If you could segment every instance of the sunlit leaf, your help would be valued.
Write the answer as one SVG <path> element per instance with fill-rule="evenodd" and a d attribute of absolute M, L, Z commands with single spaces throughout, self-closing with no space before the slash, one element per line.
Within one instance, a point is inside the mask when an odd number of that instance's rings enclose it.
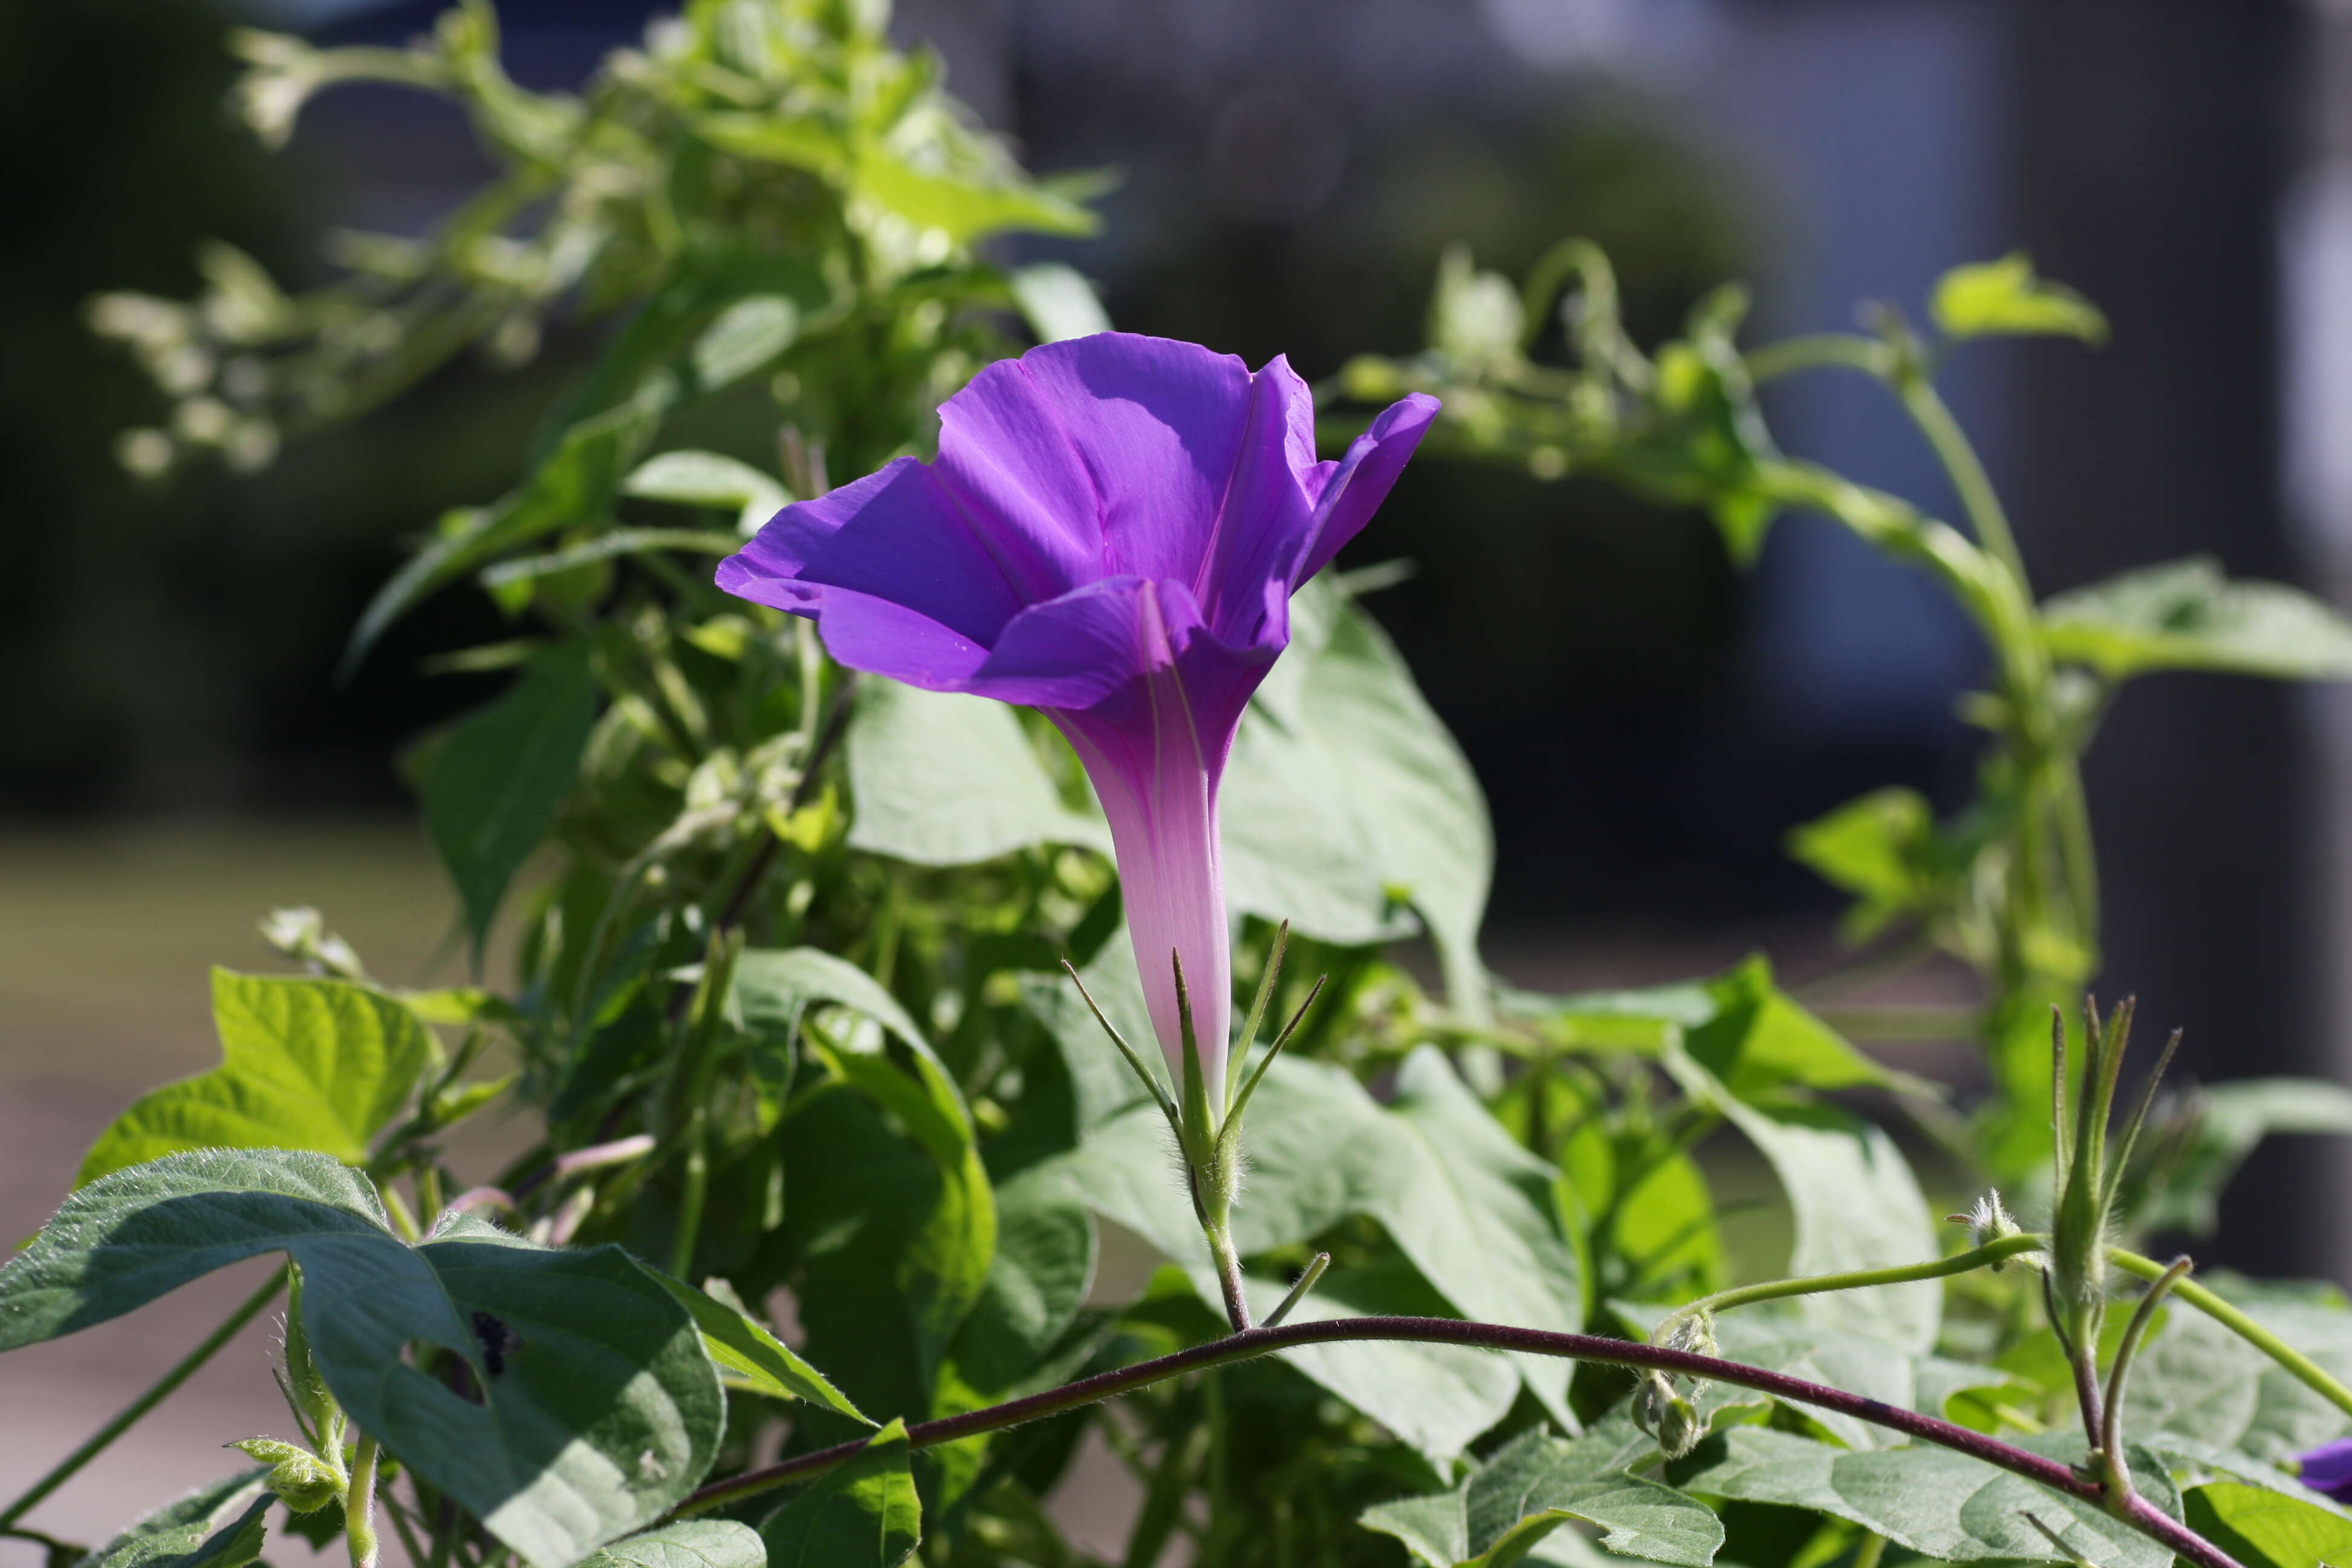
<path fill-rule="evenodd" d="M 1938 329 L 1955 339 L 1991 334 L 2049 334 L 2072 336 L 2095 344 L 2105 342 L 2109 328 L 2102 313 L 2074 290 L 2036 276 L 2028 256 L 2017 251 L 1997 260 L 1955 267 L 1937 280 L 1929 309 Z"/>
<path fill-rule="evenodd" d="M 144 1095 L 118 1117 L 86 1155 L 75 1182 L 79 1188 L 111 1173 L 177 1152 L 205 1148 L 286 1148 L 312 1150 L 355 1165 L 367 1160 L 372 1142 L 400 1112 L 433 1060 L 433 1046 L 419 1018 L 400 1002 L 362 984 L 308 977 L 243 975 L 216 968 L 212 978 L 214 1017 L 224 1057 L 220 1067 Z"/>
<path fill-rule="evenodd" d="M 2272 583 L 2228 580 L 2211 558 L 2195 557 L 2137 570 L 2051 599 L 2042 607 L 2044 642 L 2055 658 L 2090 666 L 2113 679 L 2160 669 L 2208 669 L 2288 679 L 2341 679 L 2352 677 L 2352 627 L 2333 608 L 2297 590 Z"/>
<path fill-rule="evenodd" d="M 760 1529 L 771 1568 L 895 1568 L 908 1558 L 921 1540 L 921 1507 L 908 1466 L 909 1452 L 903 1423 L 894 1419 L 867 1440 L 863 1452 L 813 1481 Z"/>

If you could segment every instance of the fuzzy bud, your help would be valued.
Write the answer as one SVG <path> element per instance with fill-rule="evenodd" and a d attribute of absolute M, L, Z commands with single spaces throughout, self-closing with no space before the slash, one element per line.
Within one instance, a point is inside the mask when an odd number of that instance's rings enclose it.
<path fill-rule="evenodd" d="M 265 1483 L 296 1513 L 310 1513 L 342 1498 L 349 1483 L 341 1469 L 297 1445 L 268 1438 L 252 1438 L 227 1445 L 272 1468 Z"/>

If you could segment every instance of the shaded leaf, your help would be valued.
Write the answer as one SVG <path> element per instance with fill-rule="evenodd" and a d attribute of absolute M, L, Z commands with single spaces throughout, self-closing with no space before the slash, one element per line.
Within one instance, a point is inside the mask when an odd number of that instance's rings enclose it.
<path fill-rule="evenodd" d="M 666 1276 L 658 1276 L 667 1289 L 687 1310 L 703 1337 L 705 1347 L 729 1385 L 778 1398 L 806 1400 L 870 1426 L 875 1425 L 820 1373 L 760 1322 L 706 1292 Z"/>
<path fill-rule="evenodd" d="M 1388 637 L 1363 612 L 1318 578 L 1293 598 L 1294 642 L 1249 709 L 1234 745 L 1222 795 L 1228 895 L 1235 908 L 1290 922 L 1299 933 L 1343 944 L 1365 944 L 1402 934 L 1391 904 L 1401 900 L 1419 910 L 1438 947 L 1450 1003 L 1465 1016 L 1480 1019 L 1489 1011 L 1487 983 L 1476 945 L 1493 873 L 1493 840 L 1483 793 L 1452 736 L 1428 706 Z"/>
<path fill-rule="evenodd" d="M 607 517 L 618 485 L 651 437 L 677 390 L 672 377 L 658 374 L 643 378 L 625 400 L 568 425 L 524 484 L 490 507 L 449 513 L 429 542 L 383 585 L 356 623 L 342 660 L 341 672 L 346 679 L 388 626 L 422 599 L 503 552 L 565 526 L 591 523 Z"/>
<path fill-rule="evenodd" d="M 615 1246 L 554 1253 L 473 1221 L 454 1222 L 413 1248 L 393 1235 L 367 1178 L 323 1154 L 283 1151 L 184 1152 L 111 1174 L 79 1191 L 26 1249 L 0 1269 L 0 1352 L 43 1341 L 119 1316 L 215 1268 L 263 1253 L 284 1252 L 303 1268 L 302 1320 L 320 1374 L 359 1427 L 376 1435 L 404 1465 L 463 1504 L 535 1568 L 566 1568 L 598 1545 L 656 1520 L 695 1486 L 714 1458 L 725 1415 L 719 1384 L 690 1318 L 655 1278 Z M 415 1363 L 425 1347 L 465 1363 L 485 1399 L 478 1404 Z"/>
<path fill-rule="evenodd" d="M 977 863 L 1040 843 L 1072 844 L 1110 853 L 1108 828 L 1097 815 L 1067 808 L 1013 710 L 1002 703 L 972 696 L 928 692 L 875 677 L 862 684 L 846 742 L 847 764 L 856 808 L 847 840 L 850 847 L 924 865 L 950 866 Z"/>
<path fill-rule="evenodd" d="M 560 805 L 574 782 L 595 718 L 597 683 L 584 648 L 568 643 L 535 653 L 520 679 L 501 697 L 467 715 L 433 748 L 423 767 L 419 791 L 426 827 L 459 892 L 472 940 L 478 951 L 514 875 L 547 836 Z"/>
<path fill-rule="evenodd" d="M 259 1556 L 266 1538 L 265 1514 L 278 1499 L 266 1488 L 261 1471 L 248 1471 L 199 1489 L 146 1516 L 82 1560 L 81 1568 L 243 1568 Z"/>
<path fill-rule="evenodd" d="M 2023 1517 L 2029 1511 L 2061 1534 L 2069 1550 L 2106 1568 L 2171 1568 L 2171 1552 L 2101 1510 L 1953 1450 L 1924 1446 L 1857 1452 L 1764 1426 L 1738 1426 L 1701 1446 L 1695 1470 L 1680 1477 L 1687 1489 L 1738 1500 L 1808 1509 L 1849 1521 L 1922 1554 L 1954 1561 L 2061 1561 L 2059 1551 Z M 2181 1504 L 2161 1465 L 2143 1450 L 2132 1450 L 2134 1478 L 2149 1500 L 2178 1518 Z M 2084 1449 L 2081 1438 L 2054 1435 L 2020 1440 L 2020 1447 L 2077 1463 Z"/>
<path fill-rule="evenodd" d="M 2136 570 L 2094 585 L 2056 596 L 2042 605 L 2044 641 L 2054 658 L 2090 666 L 2113 680 L 2167 668 L 2208 669 L 2290 679 L 2352 678 L 2352 627 L 2333 608 L 2297 590 L 2272 583 L 2228 580 L 2213 559 L 2200 556 Z"/>
<path fill-rule="evenodd" d="M 1396 1537 L 1429 1568 L 1452 1568 L 1469 1563 L 1483 1568 L 1508 1568 L 1561 1524 L 1577 1520 L 1599 1528 L 1601 1547 L 1623 1556 L 1696 1568 L 1706 1568 L 1724 1542 L 1723 1523 L 1703 1502 L 1656 1481 L 1625 1473 L 1625 1449 L 1611 1436 L 1595 1436 L 1570 1443 L 1538 1428 L 1514 1440 L 1449 1492 L 1374 1506 L 1360 1517 L 1363 1526 Z"/>
<path fill-rule="evenodd" d="M 1087 1207 L 1072 1199 L 1051 1171 L 1035 1171 L 1012 1180 L 995 1191 L 997 1226 L 988 1273 L 952 1347 L 951 1355 L 963 1380 L 977 1391 L 1004 1390 L 1029 1373 L 1074 1321 L 1094 1278 L 1097 1248 L 1097 1228 Z"/>
<path fill-rule="evenodd" d="M 76 1186 L 172 1152 L 200 1148 L 293 1148 L 315 1151 L 355 1165 L 367 1160 L 373 1139 L 397 1117 L 434 1059 L 427 1030 L 408 1006 L 372 988 L 341 981 L 305 977 L 242 975 L 216 968 L 212 976 L 214 1016 L 224 1058 L 219 1067 L 151 1092 L 132 1103 L 100 1138 L 82 1162 Z"/>
<path fill-rule="evenodd" d="M 1377 1219 L 1423 1278 L 1436 1284 L 1457 1314 L 1569 1332 L 1581 1325 L 1580 1268 L 1553 1208 L 1550 1168 L 1510 1139 L 1434 1047 L 1422 1047 L 1402 1064 L 1391 1105 L 1381 1106 L 1347 1072 L 1326 1064 L 1276 1058 L 1250 1109 L 1248 1184 L 1233 1216 L 1236 1244 L 1245 1256 L 1310 1240 L 1351 1215 Z M 1141 1235 L 1192 1274 L 1205 1299 L 1216 1299 L 1195 1220 L 1181 1190 L 1165 1178 L 1166 1128 L 1157 1110 L 1145 1104 L 1101 1124 L 1075 1154 L 1055 1163 L 1073 1196 Z M 1551 1358 L 1514 1357 L 1523 1381 L 1564 1423 L 1567 1364 Z M 1336 1272 L 1308 1300 L 1340 1299 L 1344 1285 Z M 1286 1356 L 1313 1374 L 1313 1366 L 1287 1351 Z M 1385 1422 L 1402 1418 L 1368 1409 Z"/>
<path fill-rule="evenodd" d="M 1775 1098 L 1759 1105 L 1737 1098 L 1682 1051 L 1669 1052 L 1668 1067 L 1694 1097 L 1711 1102 L 1767 1157 L 1790 1203 L 1795 1229 L 1788 1273 L 1797 1277 L 1916 1264 L 1939 1257 L 1933 1225 L 1916 1178 L 1888 1133 L 1841 1108 Z M 1797 1303 L 1806 1319 L 1825 1327 L 1843 1327 L 1917 1353 L 1934 1344 L 1941 1314 L 1941 1286 L 1933 1280 L 1807 1296 Z"/>

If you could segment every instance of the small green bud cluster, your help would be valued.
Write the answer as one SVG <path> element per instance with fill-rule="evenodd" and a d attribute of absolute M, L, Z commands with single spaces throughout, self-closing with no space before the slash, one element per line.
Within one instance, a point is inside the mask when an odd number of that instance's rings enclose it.
<path fill-rule="evenodd" d="M 1707 1385 L 1706 1380 L 1692 1378 L 1687 1396 L 1675 1391 L 1674 1375 L 1653 1370 L 1643 1374 L 1631 1408 L 1638 1426 L 1657 1439 L 1664 1458 L 1676 1460 L 1688 1455 L 1706 1434 L 1708 1422 L 1697 1410 L 1696 1402 Z M 1710 1356 L 1720 1354 L 1710 1314 L 1703 1310 L 1668 1318 L 1653 1335 L 1653 1343 L 1666 1349 Z"/>

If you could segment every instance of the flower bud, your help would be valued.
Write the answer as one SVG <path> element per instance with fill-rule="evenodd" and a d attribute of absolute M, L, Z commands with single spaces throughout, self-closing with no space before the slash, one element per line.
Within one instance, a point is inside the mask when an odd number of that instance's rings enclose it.
<path fill-rule="evenodd" d="M 265 1484 L 295 1513 L 310 1513 L 342 1498 L 349 1482 L 339 1466 L 332 1465 L 297 1445 L 268 1438 L 252 1438 L 227 1445 L 272 1468 Z"/>

